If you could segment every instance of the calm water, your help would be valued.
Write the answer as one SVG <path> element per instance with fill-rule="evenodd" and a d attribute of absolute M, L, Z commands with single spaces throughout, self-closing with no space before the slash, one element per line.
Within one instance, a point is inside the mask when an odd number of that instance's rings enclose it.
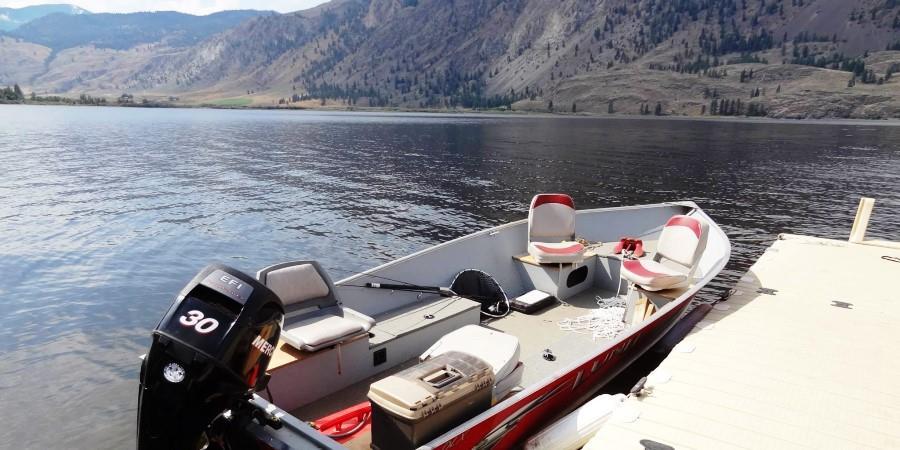
<path fill-rule="evenodd" d="M 538 191 L 570 192 L 582 208 L 693 199 L 721 224 L 733 240 L 733 260 L 717 287 L 728 286 L 780 231 L 846 238 L 860 195 L 879 199 L 869 235 L 900 240 L 900 127 L 860 124 L 755 123 L 628 119 L 582 119 L 420 115 L 0 106 L 0 303 L 0 446 L 23 448 L 124 448 L 133 446 L 139 360 L 149 343 L 149 334 L 178 291 L 205 263 L 220 261 L 251 272 L 270 263 L 299 258 L 322 259 L 335 278 L 483 228 L 524 217 L 530 197 Z"/>

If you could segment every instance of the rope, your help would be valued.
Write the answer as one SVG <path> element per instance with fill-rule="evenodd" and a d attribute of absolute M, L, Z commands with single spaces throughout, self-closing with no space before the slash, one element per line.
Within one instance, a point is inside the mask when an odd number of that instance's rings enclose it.
<path fill-rule="evenodd" d="M 583 245 L 586 253 L 602 248 L 604 244 L 602 241 L 590 241 L 582 237 L 576 237 L 575 241 Z"/>
<path fill-rule="evenodd" d="M 881 258 L 887 261 L 892 262 L 900 263 L 900 258 L 892 256 L 884 255 L 885 256 L 881 256 Z"/>
<path fill-rule="evenodd" d="M 616 297 L 605 299 L 598 296 L 597 299 L 598 308 L 594 310 L 589 314 L 584 315 L 573 318 L 565 318 L 557 323 L 561 331 L 573 332 L 579 334 L 590 334 L 593 339 L 611 339 L 616 337 L 624 328 L 624 323 L 621 321 L 625 311 L 625 299 L 620 297 Z"/>
<path fill-rule="evenodd" d="M 342 347 L 341 343 L 337 343 L 336 347 L 337 351 L 337 374 L 340 375 L 342 374 Z"/>

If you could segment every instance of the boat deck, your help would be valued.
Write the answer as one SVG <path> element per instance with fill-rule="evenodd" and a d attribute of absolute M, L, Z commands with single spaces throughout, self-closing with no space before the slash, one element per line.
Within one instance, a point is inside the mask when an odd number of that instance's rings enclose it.
<path fill-rule="evenodd" d="M 521 348 L 520 359 L 525 367 L 521 385 L 525 387 L 541 380 L 571 363 L 586 353 L 585 346 L 594 345 L 598 346 L 603 345 L 604 340 L 599 338 L 595 339 L 585 332 L 563 331 L 557 323 L 566 318 L 574 318 L 587 314 L 598 308 L 597 297 L 606 298 L 614 296 L 614 292 L 597 289 L 590 289 L 569 299 L 564 303 L 558 303 L 533 314 L 529 315 L 513 311 L 504 318 L 482 322 L 484 326 L 515 335 L 519 338 Z M 339 392 L 294 410 L 290 413 L 301 420 L 314 420 L 365 401 L 370 384 L 416 364 L 419 361 L 415 358 L 343 389 Z M 553 362 L 543 358 L 544 349 L 550 349 L 556 358 Z"/>
<path fill-rule="evenodd" d="M 616 295 L 615 292 L 596 289 L 590 289 L 532 315 L 514 311 L 504 318 L 487 321 L 482 325 L 518 337 L 521 348 L 520 360 L 525 366 L 521 385 L 528 386 L 541 380 L 570 364 L 587 353 L 587 346 L 602 346 L 607 340 L 600 338 L 593 338 L 589 332 L 563 331 L 558 324 L 565 319 L 572 319 L 589 314 L 598 308 L 597 298 L 610 298 Z M 549 349 L 557 359 L 549 361 L 543 357 L 545 349 Z"/>
<path fill-rule="evenodd" d="M 712 311 L 651 375 L 646 387 L 650 395 L 628 398 L 623 415 L 616 413 L 585 449 L 788 449 L 827 449 L 900 448 L 900 345 L 900 292 L 897 288 L 900 265 L 881 256 L 900 258 L 900 249 L 797 236 L 783 236 L 771 246 L 738 282 L 734 295 Z"/>

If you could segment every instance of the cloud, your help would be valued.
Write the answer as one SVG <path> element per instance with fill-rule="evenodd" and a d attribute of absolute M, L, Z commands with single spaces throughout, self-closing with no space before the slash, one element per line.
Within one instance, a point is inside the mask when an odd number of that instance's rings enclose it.
<path fill-rule="evenodd" d="M 311 8 L 328 0 L 264 0 L 260 1 L 244 0 L 73 0 L 72 3 L 91 12 L 112 12 L 119 13 L 145 11 L 176 11 L 199 15 L 203 15 L 225 10 L 246 9 L 271 10 L 282 12 L 291 12 Z M 45 0 L 0 0 L 0 6 L 12 7 L 16 8 L 31 5 L 49 3 Z M 63 0 L 58 3 L 63 3 L 67 0 Z"/>

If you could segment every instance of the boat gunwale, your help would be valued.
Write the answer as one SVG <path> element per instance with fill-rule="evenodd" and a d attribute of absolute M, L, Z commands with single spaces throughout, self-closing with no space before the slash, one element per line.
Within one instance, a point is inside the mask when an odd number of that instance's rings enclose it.
<path fill-rule="evenodd" d="M 451 240 L 430 246 L 412 253 L 392 260 L 342 279 L 335 282 L 335 286 L 340 286 L 366 276 L 378 277 L 377 272 L 391 267 L 412 259 L 441 249 L 462 241 L 486 235 L 527 223 L 527 217 L 470 233 Z M 602 212 L 659 208 L 669 206 L 680 206 L 689 207 L 696 211 L 703 212 L 693 201 L 674 201 L 642 205 L 634 205 L 576 210 L 576 215 L 591 214 Z M 712 223 L 708 216 L 704 213 L 704 217 Z"/>

